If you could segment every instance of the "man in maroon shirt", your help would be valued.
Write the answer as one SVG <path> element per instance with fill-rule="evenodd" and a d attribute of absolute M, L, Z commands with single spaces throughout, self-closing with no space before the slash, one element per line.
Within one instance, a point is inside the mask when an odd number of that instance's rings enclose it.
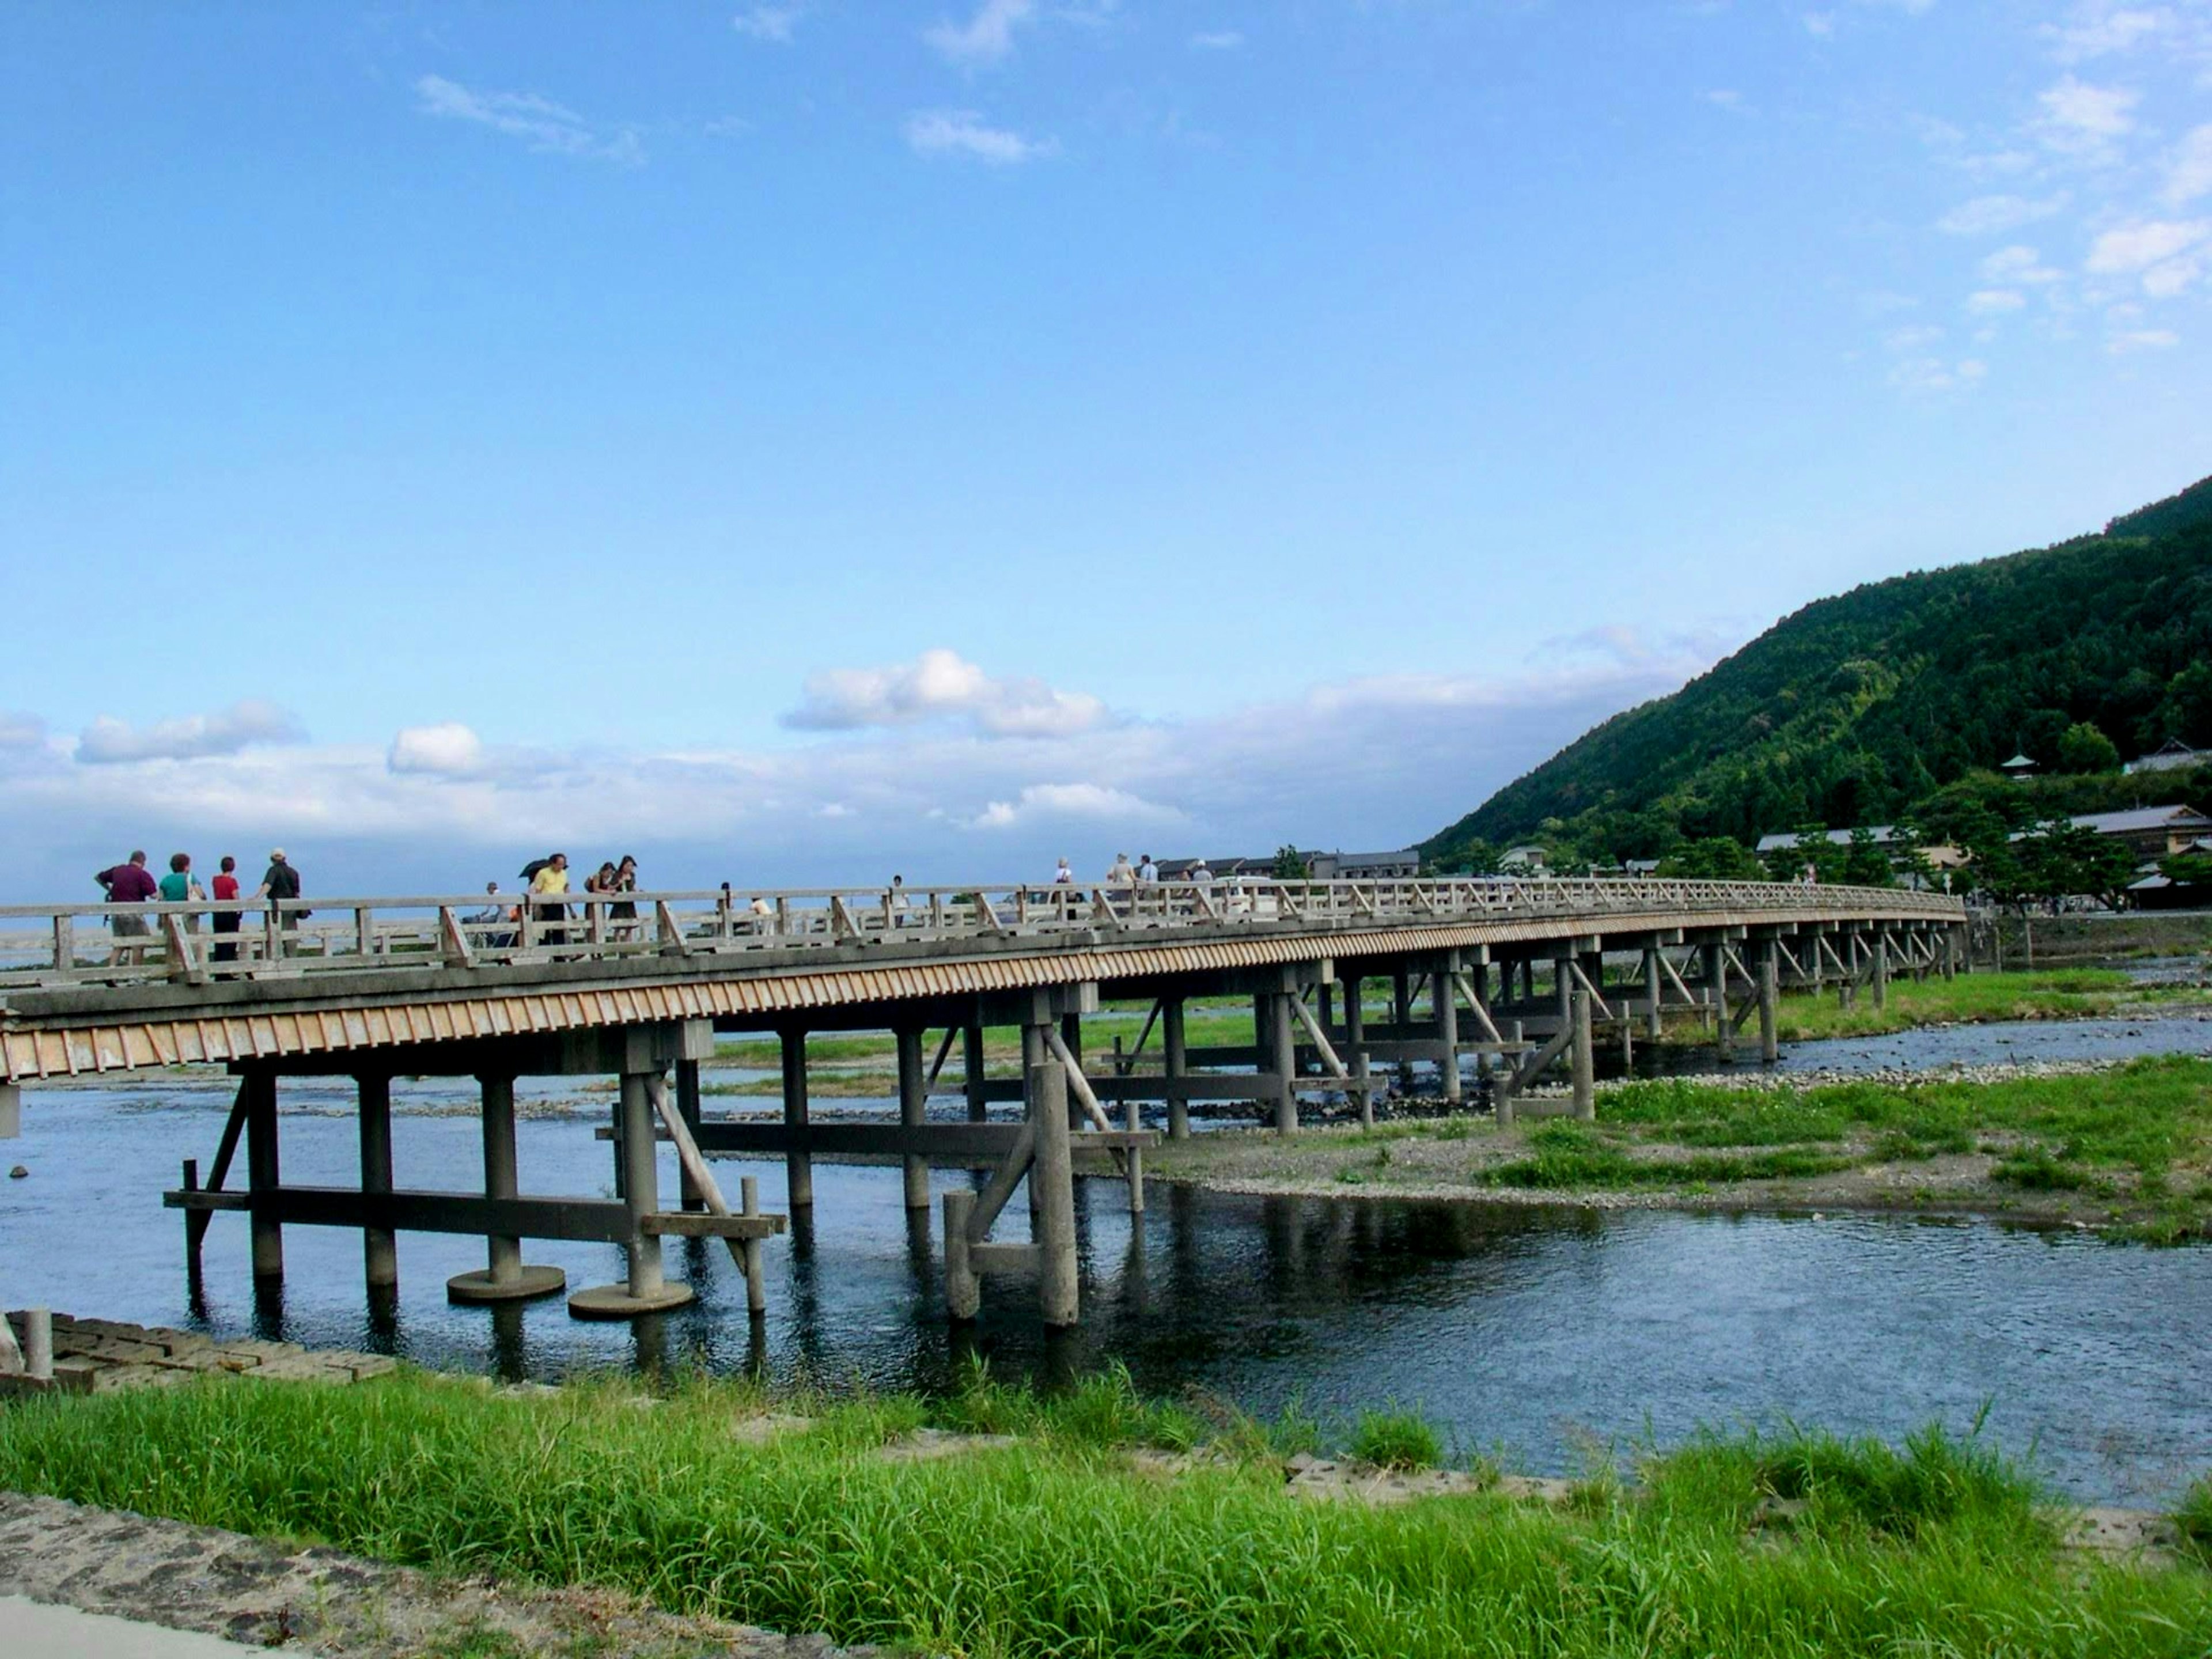
<path fill-rule="evenodd" d="M 145 903 L 158 894 L 158 884 L 147 869 L 147 854 L 142 850 L 133 852 L 127 862 L 98 872 L 94 879 L 103 889 L 105 902 L 114 904 Z M 149 938 L 150 932 L 147 917 L 120 913 L 110 916 L 111 933 L 117 939 Z M 143 960 L 144 945 L 117 945 L 112 953 L 114 965 L 136 965 Z"/>
<path fill-rule="evenodd" d="M 235 873 L 236 863 L 234 857 L 225 855 L 221 859 L 220 872 L 214 878 L 211 896 L 217 901 L 235 902 L 240 897 L 240 884 Z M 236 911 L 216 912 L 213 918 L 213 932 L 218 934 L 235 935 L 240 931 L 241 914 Z M 212 959 L 221 962 L 234 961 L 238 956 L 235 939 L 215 945 Z"/>

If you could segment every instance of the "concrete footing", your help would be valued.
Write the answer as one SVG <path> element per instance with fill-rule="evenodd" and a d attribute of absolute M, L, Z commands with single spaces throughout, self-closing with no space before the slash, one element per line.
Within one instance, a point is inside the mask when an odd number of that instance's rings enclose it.
<path fill-rule="evenodd" d="M 608 1321 L 630 1319 L 668 1310 L 688 1304 L 694 1299 L 694 1291 L 687 1283 L 664 1281 L 658 1289 L 644 1294 L 634 1292 L 624 1284 L 593 1287 L 575 1292 L 568 1299 L 568 1310 L 571 1316 L 581 1319 Z"/>
<path fill-rule="evenodd" d="M 447 1288 L 449 1301 L 456 1304 L 482 1305 L 538 1298 L 562 1291 L 568 1285 L 564 1270 L 549 1266 L 520 1265 L 510 1278 L 499 1278 L 489 1268 L 460 1273 L 448 1279 Z"/>

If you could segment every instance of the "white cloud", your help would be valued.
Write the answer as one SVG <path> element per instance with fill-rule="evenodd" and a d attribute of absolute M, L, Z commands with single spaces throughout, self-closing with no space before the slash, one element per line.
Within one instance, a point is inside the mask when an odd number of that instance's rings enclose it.
<path fill-rule="evenodd" d="M 468 121 L 526 141 L 532 150 L 633 165 L 643 162 L 644 152 L 635 133 L 628 130 L 602 131 L 570 109 L 534 94 L 476 91 L 435 75 L 424 75 L 415 84 L 422 112 L 435 117 Z"/>
<path fill-rule="evenodd" d="M 1723 644 L 1598 629 L 1574 641 L 1540 642 L 1525 665 L 1480 676 L 1413 672 L 1316 686 L 1302 697 L 1189 720 L 1103 720 L 1060 735 L 994 742 L 966 715 L 881 725 L 836 738 L 743 750 L 705 745 L 615 753 L 574 747 L 509 754 L 487 744 L 476 774 L 392 768 L 392 744 L 309 744 L 210 757 L 184 767 L 77 766 L 54 746 L 0 750 L 0 887 L 29 899 L 75 890 L 88 842 L 173 846 L 210 854 L 276 841 L 307 867 L 315 892 L 466 892 L 556 845 L 590 857 L 637 851 L 649 881 L 672 887 L 848 884 L 899 867 L 913 880 L 1044 878 L 1061 853 L 1098 870 L 1144 827 L 1158 826 L 1158 851 L 1263 852 L 1285 842 L 1346 848 L 1399 846 L 1438 829 L 1602 719 L 1676 687 L 1709 665 Z M 452 767 L 465 759 L 466 741 L 410 738 L 404 752 Z M 1329 756 L 1327 788 L 1314 787 L 1314 755 Z"/>
<path fill-rule="evenodd" d="M 1976 198 L 1954 209 L 1938 222 L 1936 228 L 1948 234 L 1970 236 L 1997 234 L 2056 215 L 2065 208 L 2069 198 L 2063 192 L 2036 200 L 2013 194 L 1992 194 Z"/>
<path fill-rule="evenodd" d="M 1808 12 L 1803 14 L 1801 21 L 1807 32 L 1817 39 L 1826 40 L 1833 37 L 1836 27 L 1836 17 L 1832 12 Z"/>
<path fill-rule="evenodd" d="M 998 166 L 1014 165 L 1057 154 L 1057 142 L 1049 138 L 1034 141 L 1012 131 L 988 126 L 977 112 L 964 110 L 939 110 L 915 112 L 903 127 L 906 142 L 919 155 L 964 157 Z"/>
<path fill-rule="evenodd" d="M 2021 309 L 2026 302 L 2024 296 L 2016 290 L 1998 289 L 1980 290 L 1970 295 L 1966 303 L 1969 313 L 1981 318 L 2008 313 Z"/>
<path fill-rule="evenodd" d="M 2114 355 L 2124 355 L 2138 351 L 2169 349 L 2179 343 L 2179 337 L 2172 331 L 2163 330 L 2134 330 L 2115 333 L 2107 340 L 2107 350 Z"/>
<path fill-rule="evenodd" d="M 1979 269 L 1983 278 L 1992 284 L 2006 286 L 2046 285 L 2062 281 L 2062 273 L 2043 264 L 2038 249 L 2022 245 L 2012 245 L 1992 252 L 1982 260 Z"/>
<path fill-rule="evenodd" d="M 1021 677 L 995 678 L 948 648 L 927 649 L 914 663 L 878 668 L 832 670 L 809 677 L 800 707 L 783 716 L 783 724 L 794 729 L 836 731 L 900 726 L 948 718 L 964 720 L 986 737 L 1060 738 L 1099 726 L 1109 719 L 1103 704 L 1091 696 L 1057 690 L 1039 679 Z"/>
<path fill-rule="evenodd" d="M 46 741 L 46 729 L 45 720 L 34 714 L 15 711 L 0 710 L 0 750 L 32 748 L 42 744 Z"/>
<path fill-rule="evenodd" d="M 2212 221 L 2142 221 L 2103 233 L 2094 243 L 2087 261 L 2087 270 L 2098 275 L 2136 274 L 2164 264 L 2196 246 L 2212 234 Z"/>
<path fill-rule="evenodd" d="M 805 13 L 805 6 L 796 4 L 754 4 L 738 13 L 732 20 L 732 27 L 738 32 L 759 40 L 787 45 L 793 40 L 796 24 Z"/>
<path fill-rule="evenodd" d="M 2116 156 L 2114 141 L 2134 130 L 2133 110 L 2141 95 L 2130 88 L 2088 84 L 2069 74 L 2039 96 L 2043 112 L 2034 126 L 2046 149 L 2088 161 L 2107 161 Z"/>
<path fill-rule="evenodd" d="M 1742 94 L 1735 88 L 1715 88 L 1707 90 L 1701 94 L 1705 101 L 1717 107 L 1732 111 L 1741 110 L 1743 106 Z"/>
<path fill-rule="evenodd" d="M 970 823 L 975 829 L 1010 830 L 1045 819 L 1089 819 L 1112 825 L 1156 826 L 1184 821 L 1186 815 L 1174 808 L 1160 805 L 1127 791 L 1088 782 L 1025 785 L 1014 800 L 991 800 Z"/>
<path fill-rule="evenodd" d="M 963 66 L 992 64 L 1006 58 L 1013 50 L 1015 28 L 1033 20 L 1036 0 L 982 0 L 966 24 L 944 20 L 925 32 L 924 40 L 948 61 Z"/>
<path fill-rule="evenodd" d="M 2182 140 L 2168 161 L 2162 197 L 2170 206 L 2183 206 L 2212 191 L 2212 123 L 2194 127 Z"/>
<path fill-rule="evenodd" d="M 400 730 L 386 755 L 387 769 L 395 774 L 416 774 L 453 778 L 475 777 L 485 769 L 485 749 L 477 733 L 465 724 L 452 721 Z"/>
<path fill-rule="evenodd" d="M 1941 394 L 1971 389 L 1986 377 L 1987 363 L 1972 358 L 1951 362 L 1931 355 L 1905 358 L 1893 366 L 1888 377 L 1892 386 L 1912 394 Z"/>
<path fill-rule="evenodd" d="M 303 743 L 306 736 L 290 714 L 270 701 L 246 698 L 214 714 L 191 715 L 140 728 L 106 715 L 98 716 L 80 736 L 74 752 L 77 761 L 90 764 L 121 764 L 149 760 L 180 760 L 234 755 L 252 745 Z"/>
<path fill-rule="evenodd" d="M 2112 9 L 2100 3 L 2082 7 L 2072 24 L 2044 26 L 2040 33 L 2051 42 L 2052 56 L 2061 64 L 2073 64 L 2128 52 L 2162 30 L 2167 20 L 2162 13 L 2140 9 Z"/>
<path fill-rule="evenodd" d="M 1230 51 L 1240 48 L 1246 40 L 1241 32 L 1231 30 L 1201 32 L 1191 34 L 1187 44 L 1195 50 Z"/>

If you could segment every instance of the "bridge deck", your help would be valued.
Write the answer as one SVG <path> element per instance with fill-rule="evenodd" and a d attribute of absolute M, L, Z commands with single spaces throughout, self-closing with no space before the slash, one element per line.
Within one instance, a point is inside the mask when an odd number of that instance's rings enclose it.
<path fill-rule="evenodd" d="M 1188 975 L 1341 960 L 1472 950 L 1534 957 L 1684 932 L 1955 925 L 1964 919 L 1957 900 L 1902 890 L 1650 880 L 1453 880 L 1149 884 L 1136 887 L 989 885 L 735 896 L 728 891 L 571 896 L 565 902 L 428 897 L 0 908 L 0 1083 L 187 1063 L 278 1060 L 424 1043 L 492 1039 L 707 1018 L 725 1029 L 765 1029 L 797 1018 L 816 1025 L 884 1018 L 885 1007 L 1090 982 L 1125 995 Z M 104 933 L 117 919 L 146 925 L 148 934 Z M 236 918 L 238 932 L 211 931 L 221 916 Z"/>

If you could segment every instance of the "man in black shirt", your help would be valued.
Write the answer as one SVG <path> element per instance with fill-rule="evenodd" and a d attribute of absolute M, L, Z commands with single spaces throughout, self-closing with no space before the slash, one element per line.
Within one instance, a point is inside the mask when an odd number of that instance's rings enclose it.
<path fill-rule="evenodd" d="M 301 881 L 296 869 L 289 864 L 283 848 L 272 848 L 270 864 L 256 896 L 276 901 L 296 900 L 301 894 Z M 276 921 L 283 954 L 289 955 L 294 948 L 289 934 L 305 912 L 285 912 L 279 908 Z"/>

